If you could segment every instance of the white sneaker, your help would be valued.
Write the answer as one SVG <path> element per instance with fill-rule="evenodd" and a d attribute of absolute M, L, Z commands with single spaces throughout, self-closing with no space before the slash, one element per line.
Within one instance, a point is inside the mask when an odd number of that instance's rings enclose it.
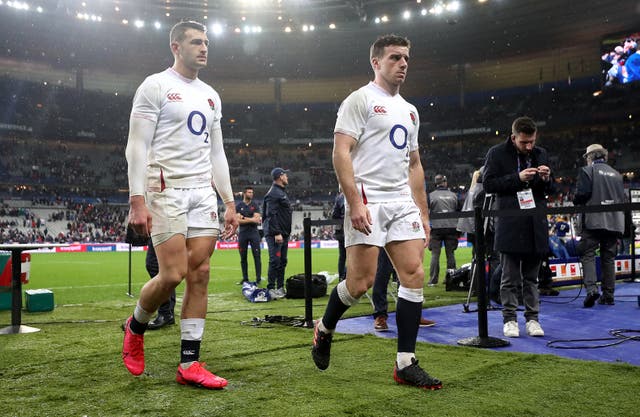
<path fill-rule="evenodd" d="M 279 288 L 275 290 L 270 290 L 270 292 L 271 298 L 280 299 L 284 298 L 286 295 L 283 288 Z"/>
<path fill-rule="evenodd" d="M 519 337 L 519 330 L 518 325 L 516 321 L 510 321 L 506 323 L 505 323 L 503 327 L 503 333 L 505 337 L 509 337 L 514 338 Z"/>
<path fill-rule="evenodd" d="M 540 337 L 544 336 L 544 332 L 540 325 L 538 321 L 534 320 L 531 320 L 526 322 L 526 331 L 529 336 L 536 337 Z"/>

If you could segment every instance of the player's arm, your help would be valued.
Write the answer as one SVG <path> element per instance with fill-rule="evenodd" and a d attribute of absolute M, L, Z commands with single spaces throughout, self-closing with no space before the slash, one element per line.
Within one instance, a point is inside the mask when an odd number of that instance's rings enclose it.
<path fill-rule="evenodd" d="M 344 133 L 336 132 L 334 135 L 334 145 L 332 158 L 335 171 L 340 185 L 350 209 L 350 219 L 354 228 L 359 231 L 368 235 L 371 231 L 372 220 L 369 212 L 362 200 L 356 186 L 354 174 L 353 165 L 351 158 L 351 153 L 356 143 L 356 139 Z"/>
<path fill-rule="evenodd" d="M 222 238 L 229 238 L 234 234 L 238 226 L 238 218 L 236 214 L 235 205 L 230 178 L 228 161 L 223 146 L 222 132 L 219 123 L 216 123 L 211 131 L 211 169 L 213 182 L 217 191 L 226 207 L 224 217 L 225 223 Z"/>
<path fill-rule="evenodd" d="M 128 165 L 129 201 L 130 208 L 128 221 L 136 233 L 146 236 L 150 234 L 152 226 L 152 219 L 145 202 L 147 155 L 155 133 L 157 116 L 159 112 L 159 107 L 157 99 L 157 89 L 149 83 L 143 83 L 136 93 L 130 118 L 128 140 L 125 153 Z"/>
<path fill-rule="evenodd" d="M 409 165 L 409 176 L 408 181 L 412 192 L 412 196 L 415 203 L 419 208 L 422 221 L 425 232 L 425 247 L 429 244 L 430 236 L 429 211 L 428 211 L 426 191 L 425 192 L 424 171 L 421 162 L 418 149 L 409 153 L 410 158 Z"/>

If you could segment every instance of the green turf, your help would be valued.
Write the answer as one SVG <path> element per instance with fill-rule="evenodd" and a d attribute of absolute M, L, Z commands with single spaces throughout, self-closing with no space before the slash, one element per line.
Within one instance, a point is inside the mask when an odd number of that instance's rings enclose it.
<path fill-rule="evenodd" d="M 443 380 L 444 389 L 433 392 L 395 384 L 391 377 L 396 341 L 368 335 L 336 335 L 330 369 L 318 372 L 310 358 L 311 330 L 278 325 L 254 327 L 240 323 L 268 315 L 304 315 L 304 300 L 281 300 L 263 304 L 250 304 L 240 293 L 238 252 L 221 250 L 214 255 L 206 330 L 201 352 L 210 369 L 230 380 L 224 391 L 211 391 L 178 385 L 174 381 L 179 352 L 179 326 L 148 333 L 146 339 L 147 370 L 142 377 L 133 377 L 126 371 L 120 360 L 122 337 L 120 323 L 132 310 L 136 300 L 127 296 L 128 255 L 124 253 L 33 254 L 30 283 L 25 288 L 48 288 L 54 291 L 56 307 L 51 313 L 23 313 L 23 323 L 42 328 L 39 333 L 0 336 L 0 416 L 427 416 L 637 416 L 640 368 L 627 365 L 570 360 L 547 355 L 533 355 L 419 343 L 416 352 L 425 368 Z M 466 292 L 445 292 L 442 286 L 425 288 L 425 307 L 464 302 Z M 336 250 L 314 250 L 314 273 L 323 270 L 336 273 Z M 132 284 L 134 295 L 147 280 L 143 253 L 133 253 Z M 303 272 L 302 250 L 291 250 L 287 275 Z M 370 304 L 365 300 L 348 312 L 348 316 L 372 313 Z M 314 316 L 320 316 L 326 303 L 327 297 L 314 300 Z M 458 265 L 471 257 L 467 248 L 457 251 Z M 10 312 L 1 311 L 0 324 L 10 324 Z M 262 252 L 266 276 L 266 251 Z M 178 288 L 179 300 L 184 289 Z"/>

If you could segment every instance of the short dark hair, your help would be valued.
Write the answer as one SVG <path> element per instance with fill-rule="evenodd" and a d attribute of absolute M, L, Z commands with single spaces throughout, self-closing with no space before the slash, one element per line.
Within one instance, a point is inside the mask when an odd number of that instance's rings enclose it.
<path fill-rule="evenodd" d="M 514 120 L 512 126 L 512 134 L 523 133 L 527 135 L 531 135 L 537 131 L 537 127 L 535 121 L 529 117 L 523 116 L 525 117 L 519 117 Z"/>
<path fill-rule="evenodd" d="M 388 46 L 402 46 L 410 48 L 410 41 L 405 37 L 400 36 L 393 34 L 386 34 L 388 35 L 379 36 L 375 42 L 372 45 L 370 49 L 370 59 L 375 57 L 379 58 L 383 56 L 384 52 L 384 48 Z"/>
<path fill-rule="evenodd" d="M 177 42 L 181 42 L 185 37 L 185 32 L 189 29 L 194 29 L 206 33 L 206 26 L 198 22 L 194 21 L 180 21 L 171 28 L 170 35 L 170 43 Z"/>
<path fill-rule="evenodd" d="M 249 190 L 253 190 L 255 189 L 251 186 L 245 186 L 244 188 L 244 192 L 248 191 Z"/>

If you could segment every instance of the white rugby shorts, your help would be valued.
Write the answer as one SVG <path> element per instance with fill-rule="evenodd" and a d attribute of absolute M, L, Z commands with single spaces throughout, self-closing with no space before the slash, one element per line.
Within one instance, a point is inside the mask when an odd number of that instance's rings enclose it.
<path fill-rule="evenodd" d="M 182 234 L 187 238 L 199 236 L 218 236 L 220 229 L 218 214 L 217 195 L 211 186 L 197 188 L 167 188 L 160 192 L 147 191 L 147 203 L 152 219 L 152 229 L 151 234 L 154 244 L 159 244 L 176 234 Z"/>
<path fill-rule="evenodd" d="M 388 243 L 394 241 L 403 241 L 419 239 L 424 239 L 425 235 L 420 215 L 420 211 L 413 201 L 405 202 L 368 203 L 366 207 L 368 208 L 372 218 L 371 233 L 367 235 L 353 228 L 350 218 L 350 209 L 346 206 L 344 227 L 345 235 L 345 246 L 350 246 L 359 244 L 363 244 L 383 247 Z"/>

